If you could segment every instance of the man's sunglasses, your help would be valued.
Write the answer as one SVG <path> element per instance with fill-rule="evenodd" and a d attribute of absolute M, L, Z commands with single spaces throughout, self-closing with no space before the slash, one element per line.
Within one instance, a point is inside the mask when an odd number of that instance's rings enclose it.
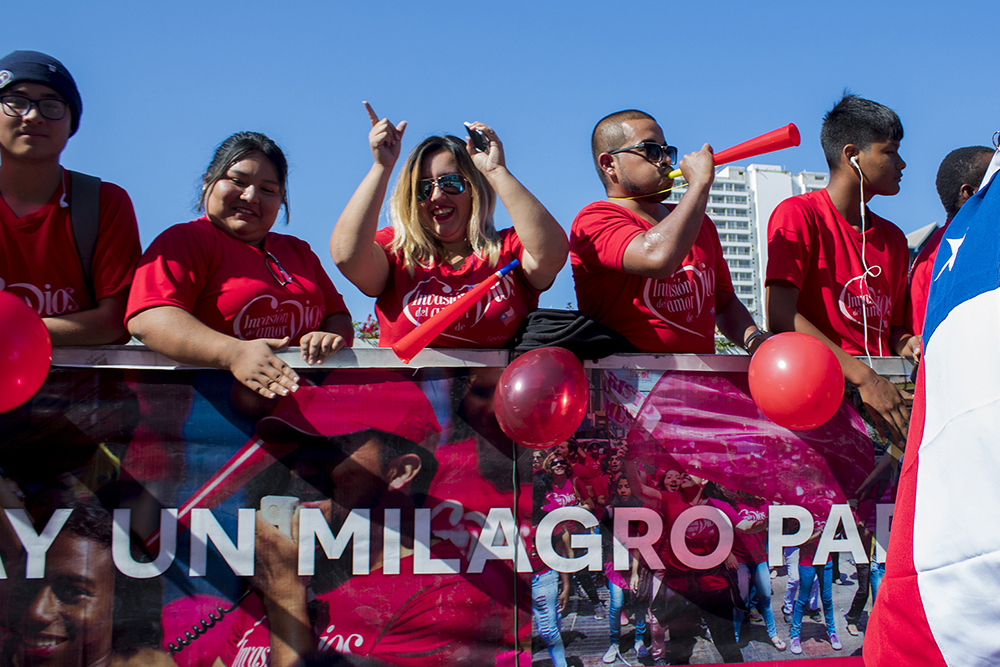
<path fill-rule="evenodd" d="M 418 202 L 422 202 L 428 199 L 431 195 L 435 186 L 439 188 L 445 193 L 451 195 L 457 195 L 463 193 L 466 187 L 466 180 L 461 174 L 448 174 L 434 179 L 425 179 L 418 182 L 416 196 Z"/>
<path fill-rule="evenodd" d="M 677 148 L 666 144 L 662 145 L 651 141 L 646 141 L 635 145 L 608 152 L 612 155 L 624 152 L 630 152 L 639 150 L 643 151 L 646 160 L 655 164 L 659 164 L 665 161 L 672 165 L 677 163 Z"/>

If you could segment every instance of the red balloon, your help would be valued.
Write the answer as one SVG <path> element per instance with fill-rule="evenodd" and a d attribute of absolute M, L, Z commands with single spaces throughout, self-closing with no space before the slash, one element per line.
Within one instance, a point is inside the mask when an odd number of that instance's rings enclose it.
<path fill-rule="evenodd" d="M 582 363 L 574 354 L 562 348 L 544 347 L 529 351 L 512 362 L 504 371 L 498 383 L 494 401 L 497 420 L 502 429 L 512 440 L 526 447 L 540 449 L 549 447 L 564 441 L 576 431 L 585 416 L 588 403 L 589 386 Z"/>
<path fill-rule="evenodd" d="M 844 376 L 836 356 L 826 345 L 816 338 L 803 333 L 789 332 L 773 336 L 760 345 L 749 364 L 749 386 L 752 397 L 762 412 L 776 424 L 792 430 L 808 430 L 824 424 L 837 412 L 844 396 Z"/>
<path fill-rule="evenodd" d="M 23 301 L 9 292 L 0 291 L 0 365 L 10 374 L 5 390 L 0 393 L 0 413 L 12 410 L 27 402 L 38 390 L 46 379 L 52 361 L 52 345 L 48 331 L 38 314 Z"/>

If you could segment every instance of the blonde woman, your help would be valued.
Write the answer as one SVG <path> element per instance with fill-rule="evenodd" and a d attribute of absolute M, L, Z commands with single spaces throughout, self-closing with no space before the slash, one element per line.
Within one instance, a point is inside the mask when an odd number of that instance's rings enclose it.
<path fill-rule="evenodd" d="M 536 307 L 539 294 L 550 286 L 565 262 L 568 250 L 566 233 L 543 206 L 506 168 L 502 145 L 493 129 L 481 123 L 469 124 L 470 132 L 480 132 L 487 143 L 486 150 L 476 149 L 471 138 L 465 142 L 453 136 L 431 136 L 420 143 L 406 159 L 390 201 L 392 227 L 378 230 L 378 220 L 393 168 L 399 156 L 406 120 L 394 126 L 387 118 L 379 120 L 370 106 L 365 102 L 373 126 L 368 138 L 375 161 L 339 218 L 331 239 L 331 254 L 340 271 L 365 294 L 376 298 L 375 310 L 380 326 L 379 346 L 389 346 L 497 270 L 516 258 L 521 264 L 431 343 L 431 347 L 502 347 L 513 335 L 528 311 Z M 514 228 L 496 231 L 492 218 L 498 196 L 510 215 Z"/>

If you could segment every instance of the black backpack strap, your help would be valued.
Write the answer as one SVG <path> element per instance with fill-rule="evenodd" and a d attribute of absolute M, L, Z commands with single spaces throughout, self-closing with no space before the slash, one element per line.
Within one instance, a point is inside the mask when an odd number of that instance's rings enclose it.
<path fill-rule="evenodd" d="M 92 265 L 99 229 L 99 196 L 101 180 L 97 177 L 70 171 L 70 215 L 74 238 L 83 271 L 87 291 L 96 305 L 96 299 L 94 290 Z"/>

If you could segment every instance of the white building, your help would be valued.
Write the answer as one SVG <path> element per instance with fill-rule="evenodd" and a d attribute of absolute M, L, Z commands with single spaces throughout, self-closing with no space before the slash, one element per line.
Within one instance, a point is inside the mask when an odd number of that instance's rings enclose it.
<path fill-rule="evenodd" d="M 775 207 L 786 198 L 826 187 L 829 180 L 828 174 L 815 172 L 802 172 L 794 174 L 774 165 L 752 164 L 746 167 L 726 166 L 719 171 L 712 186 L 707 212 L 715 223 L 737 295 L 760 325 L 764 324 L 764 270 L 767 260 L 767 222 Z M 677 202 L 687 189 L 682 185 L 673 191 L 668 201 Z"/>

